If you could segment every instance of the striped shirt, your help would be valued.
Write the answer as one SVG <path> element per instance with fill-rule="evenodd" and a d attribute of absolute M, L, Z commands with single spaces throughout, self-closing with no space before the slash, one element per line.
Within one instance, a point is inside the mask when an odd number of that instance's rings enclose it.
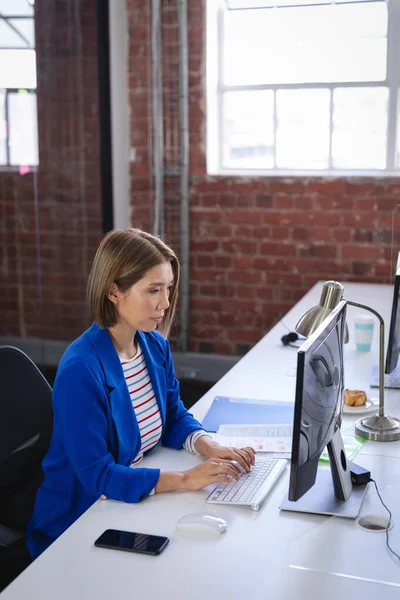
<path fill-rule="evenodd" d="M 139 428 L 141 439 L 141 447 L 131 466 L 134 467 L 142 460 L 144 453 L 154 447 L 160 441 L 162 430 L 162 423 L 160 413 L 150 379 L 142 349 L 138 344 L 136 355 L 132 358 L 128 360 L 124 360 L 120 359 L 128 389 Z M 209 435 L 203 430 L 197 430 L 188 435 L 183 446 L 188 452 L 197 453 L 195 449 L 195 443 L 198 438 L 204 435 Z"/>

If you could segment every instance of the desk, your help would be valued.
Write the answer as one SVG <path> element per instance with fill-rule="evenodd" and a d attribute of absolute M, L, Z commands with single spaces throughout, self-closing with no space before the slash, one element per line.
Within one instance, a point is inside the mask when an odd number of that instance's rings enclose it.
<path fill-rule="evenodd" d="M 331 517 L 279 512 L 278 506 L 288 488 L 289 468 L 258 513 L 243 507 L 210 506 L 204 503 L 208 490 L 162 494 L 150 497 L 135 506 L 113 501 L 98 501 L 1 594 L 1 600 L 69 600 L 73 599 L 100 600 L 140 598 L 186 600 L 209 598 L 263 600 L 323 600 L 352 600 L 377 596 L 381 600 L 398 599 L 400 591 L 400 568 L 385 550 L 385 534 L 364 531 L 353 521 Z M 287 329 L 293 330 L 298 318 L 319 300 L 321 284 L 317 284 L 259 343 L 194 406 L 192 412 L 201 421 L 215 394 L 290 401 L 294 400 L 296 352 L 293 348 L 282 346 L 280 339 Z M 367 441 L 357 459 L 358 463 L 369 468 L 393 514 L 395 525 L 390 538 L 395 549 L 400 551 L 400 442 L 382 443 Z M 164 553 L 157 557 L 151 557 L 95 548 L 92 543 L 107 528 L 117 528 L 169 536 L 172 540 Z M 228 532 L 213 539 L 185 537 L 175 532 L 176 521 L 184 514 L 197 511 L 218 514 L 228 521 Z M 354 340 L 345 347 L 346 387 L 368 388 L 369 375 L 378 355 L 378 330 L 376 326 L 372 351 L 364 354 L 355 351 Z M 392 286 L 361 284 L 345 284 L 345 294 L 349 299 L 370 304 L 383 314 L 385 323 L 389 323 L 392 294 Z M 145 458 L 144 466 L 157 466 L 167 470 L 190 468 L 200 460 L 197 456 L 160 447 Z M 370 483 L 361 513 L 386 515 Z M 386 390 L 387 412 L 400 416 L 400 391 Z M 345 417 L 343 430 L 352 430 L 356 417 Z M 348 307 L 349 330 L 352 335 L 354 310 Z"/>

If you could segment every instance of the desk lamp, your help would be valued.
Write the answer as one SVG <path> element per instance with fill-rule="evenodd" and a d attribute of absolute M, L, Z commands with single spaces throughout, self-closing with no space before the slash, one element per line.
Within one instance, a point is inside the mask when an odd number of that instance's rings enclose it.
<path fill-rule="evenodd" d="M 384 408 L 384 321 L 380 314 L 368 306 L 351 301 L 346 300 L 347 304 L 364 309 L 372 313 L 378 318 L 380 325 L 379 350 L 379 408 L 378 413 L 370 417 L 358 420 L 355 426 L 355 431 L 356 435 L 369 440 L 386 442 L 400 440 L 400 420 L 396 418 L 385 415 Z M 328 281 L 324 283 L 319 304 L 308 311 L 301 317 L 295 328 L 297 332 L 306 337 L 312 334 L 323 321 L 343 298 L 344 287 L 337 281 Z M 345 339 L 346 344 L 348 341 L 348 330 L 346 326 Z"/>

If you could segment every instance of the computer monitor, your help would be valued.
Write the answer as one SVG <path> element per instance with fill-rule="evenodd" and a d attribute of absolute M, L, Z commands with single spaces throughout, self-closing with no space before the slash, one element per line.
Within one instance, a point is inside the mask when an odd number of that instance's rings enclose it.
<path fill-rule="evenodd" d="M 400 353 L 400 304 L 399 300 L 400 290 L 400 251 L 398 257 L 395 276 L 394 287 L 391 316 L 389 333 L 385 369 L 385 374 L 390 374 L 396 369 Z"/>
<path fill-rule="evenodd" d="M 344 380 L 343 352 L 347 302 L 343 299 L 310 337 L 302 345 L 298 351 L 294 419 L 289 491 L 288 498 L 282 502 L 280 509 L 327 514 L 335 514 L 355 518 L 359 511 L 364 493 L 354 501 L 346 502 L 352 494 L 352 483 L 340 429 L 342 415 Z M 319 458 L 327 446 L 331 469 L 319 469 Z"/>
<path fill-rule="evenodd" d="M 346 301 L 341 302 L 314 333 L 302 345 L 297 354 L 297 373 L 290 481 L 289 500 L 296 501 L 306 493 L 315 483 L 319 459 L 326 446 L 329 453 L 334 437 L 340 426 L 343 392 L 343 354 L 344 330 L 346 319 Z M 335 482 L 338 469 L 331 472 Z M 342 492 L 340 499 L 344 499 Z"/>

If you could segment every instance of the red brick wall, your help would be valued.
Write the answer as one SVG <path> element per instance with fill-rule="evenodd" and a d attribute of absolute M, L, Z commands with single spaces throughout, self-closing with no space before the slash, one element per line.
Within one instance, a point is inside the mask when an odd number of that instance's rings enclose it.
<path fill-rule="evenodd" d="M 131 189 L 132 221 L 134 225 L 151 231 L 154 213 L 153 207 L 155 182 L 152 173 L 153 158 L 152 149 L 153 139 L 152 84 L 151 37 L 151 2 L 147 0 L 127 0 L 129 28 L 129 94 L 131 113 L 131 145 L 135 148 L 136 158 L 131 167 Z M 162 45 L 164 136 L 164 168 L 165 238 L 179 252 L 180 197 L 179 192 L 179 154 L 180 150 L 179 135 L 179 37 L 177 18 L 177 2 L 173 0 L 162 0 Z"/>
<path fill-rule="evenodd" d="M 189 0 L 190 168 L 190 217 L 191 251 L 190 350 L 231 354 L 240 353 L 255 343 L 278 318 L 278 313 L 287 311 L 315 281 L 329 279 L 388 282 L 391 274 L 391 229 L 393 208 L 400 202 L 400 181 L 387 179 L 351 179 L 347 180 L 207 177 L 205 166 L 205 95 L 204 0 Z M 95 0 L 74 1 L 37 2 L 40 167 L 38 175 L 38 229 L 35 222 L 34 175 L 0 175 L 0 272 L 2 280 L 0 335 L 42 336 L 53 339 L 73 339 L 86 325 L 85 286 L 89 264 L 100 236 L 99 142 Z M 151 172 L 152 163 L 151 64 L 150 0 L 127 0 L 130 38 L 129 89 L 131 140 L 137 159 L 131 166 L 132 224 L 151 230 L 155 184 Z M 178 37 L 175 0 L 163 0 L 164 135 L 165 139 L 165 237 L 179 250 L 179 201 L 177 169 L 179 160 L 178 111 Z M 40 234 L 40 258 L 36 256 L 36 233 Z M 41 271 L 41 285 L 38 289 L 38 264 Z"/>
<path fill-rule="evenodd" d="M 0 272 L 2 287 L 0 302 L 0 335 L 69 340 L 79 334 L 88 324 L 85 291 L 88 269 L 101 234 L 101 214 L 99 176 L 99 135 L 97 65 L 96 0 L 82 0 L 78 2 L 43 0 L 36 3 L 36 34 L 38 85 L 39 171 L 22 176 L 17 173 L 0 173 L 0 226 L 1 240 Z"/>
<path fill-rule="evenodd" d="M 191 255 L 190 350 L 230 354 L 240 353 L 258 341 L 277 319 L 280 312 L 285 313 L 316 281 L 330 279 L 361 281 L 389 282 L 391 273 L 391 241 L 392 211 L 400 201 L 400 181 L 393 179 L 305 179 L 208 177 L 206 173 L 205 54 L 205 0 L 189 0 L 190 176 Z M 148 182 L 149 155 L 147 142 L 152 123 L 140 109 L 145 106 L 148 96 L 145 74 L 151 57 L 148 1 L 128 0 L 131 38 L 130 85 L 132 112 L 132 144 L 137 148 L 138 162 L 132 166 L 132 197 L 133 219 L 139 226 L 148 227 L 152 195 Z M 178 96 L 173 85 L 178 76 L 176 57 L 178 50 L 173 41 L 175 2 L 163 2 L 164 45 L 163 52 L 165 89 L 170 93 L 164 104 L 166 137 L 176 126 L 171 116 L 171 102 L 178 104 Z M 169 196 L 166 207 L 166 237 L 175 241 L 177 230 L 176 210 Z"/>

